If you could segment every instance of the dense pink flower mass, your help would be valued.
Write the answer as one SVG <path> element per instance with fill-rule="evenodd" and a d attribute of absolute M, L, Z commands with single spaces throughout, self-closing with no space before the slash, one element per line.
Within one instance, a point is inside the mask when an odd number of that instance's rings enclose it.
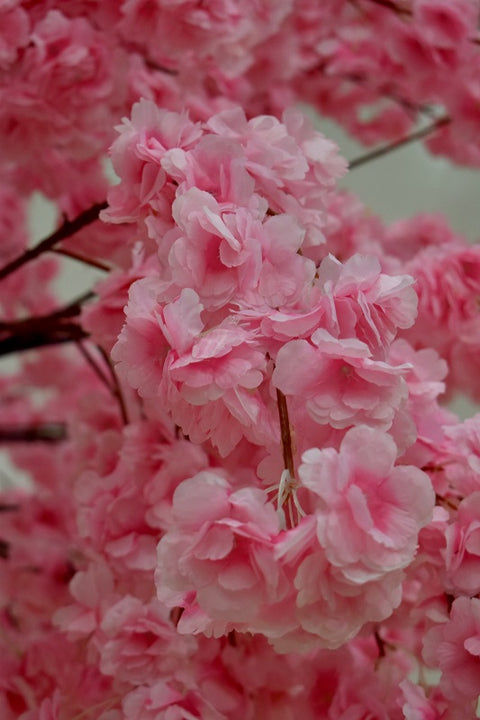
<path fill-rule="evenodd" d="M 16 357 L 0 378 L 0 444 L 9 457 L 0 470 L 0 720 L 443 720 L 474 720 L 480 697 L 480 414 L 463 421 L 445 404 L 458 391 L 480 399 L 480 254 L 439 217 L 427 214 L 386 225 L 337 184 L 349 168 L 338 146 L 315 128 L 318 114 L 333 117 L 365 145 L 387 142 L 381 153 L 423 136 L 427 149 L 474 168 L 480 166 L 479 0 L 74 0 L 0 0 L 0 356 Z M 34 192 L 44 194 L 57 208 L 56 231 L 36 246 L 29 241 L 29 206 Z M 90 264 L 102 278 L 78 297 L 58 298 L 55 285 L 66 262 Z"/>

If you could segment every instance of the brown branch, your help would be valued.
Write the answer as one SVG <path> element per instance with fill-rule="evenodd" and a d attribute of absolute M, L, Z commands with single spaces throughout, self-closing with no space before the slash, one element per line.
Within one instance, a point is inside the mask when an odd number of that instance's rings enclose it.
<path fill-rule="evenodd" d="M 107 352 L 99 345 L 97 347 L 104 358 L 113 382 L 113 387 L 112 391 L 116 398 L 119 404 L 122 420 L 124 425 L 129 424 L 129 419 L 126 407 L 125 399 L 116 373 L 110 358 Z"/>
<path fill-rule="evenodd" d="M 431 119 L 433 111 L 428 105 L 419 105 L 405 98 L 394 89 L 390 89 L 387 85 L 379 85 L 375 86 L 375 78 L 371 78 L 359 72 L 343 73 L 332 73 L 328 72 L 328 64 L 324 68 L 326 78 L 338 79 L 360 85 L 366 85 L 368 89 L 378 93 L 381 97 L 396 103 L 412 116 L 419 114 L 424 115 Z"/>
<path fill-rule="evenodd" d="M 8 427 L 0 426 L 0 443 L 23 443 L 38 442 L 55 443 L 63 441 L 67 439 L 67 433 L 65 424 L 57 422 L 51 422 L 32 426 L 10 426 Z M 3 511 L 12 509 L 16 506 L 3 506 Z"/>
<path fill-rule="evenodd" d="M 287 403 L 285 395 L 277 388 L 276 392 L 277 396 L 277 401 L 280 423 L 282 448 L 283 454 L 284 466 L 289 472 L 292 479 L 295 477 L 293 454 L 293 446 L 289 420 Z"/>
<path fill-rule="evenodd" d="M 111 272 L 111 267 L 100 261 L 83 255 L 67 249 L 61 248 L 53 248 L 51 252 L 64 256 L 106 272 Z"/>
<path fill-rule="evenodd" d="M 95 359 L 85 346 L 83 342 L 79 341 L 77 344 L 78 349 L 88 364 L 92 369 L 96 375 L 111 393 L 115 393 L 115 390 L 107 377 Z"/>
<path fill-rule="evenodd" d="M 108 206 L 106 202 L 94 205 L 79 215 L 73 221 L 65 220 L 63 224 L 51 235 L 32 248 L 29 249 L 0 269 L 0 280 L 4 278 L 43 253 L 50 250 L 60 242 L 72 236 L 80 230 L 98 219 L 100 211 L 104 209 Z"/>
<path fill-rule="evenodd" d="M 366 164 L 371 161 L 379 158 L 424 138 L 428 136 L 437 130 L 451 123 L 451 119 L 448 115 L 439 118 L 426 127 L 416 131 L 411 134 L 392 143 L 376 149 L 349 162 L 349 169 L 352 170 Z"/>
<path fill-rule="evenodd" d="M 398 6 L 391 0 L 369 0 L 369 2 L 380 6 L 390 10 L 394 12 L 399 15 L 411 16 L 412 14 L 411 10 L 407 8 L 403 8 Z"/>
<path fill-rule="evenodd" d="M 0 513 L 9 512 L 16 512 L 21 510 L 21 505 L 16 503 L 2 502 L 0 502 Z"/>
<path fill-rule="evenodd" d="M 92 291 L 88 291 L 68 304 L 46 315 L 29 317 L 24 319 L 11 321 L 0 321 L 0 332 L 9 332 L 12 334 L 25 334 L 40 327 L 51 326 L 55 324 L 57 320 L 74 317 L 79 315 L 85 302 L 96 296 Z"/>
<path fill-rule="evenodd" d="M 83 303 L 94 296 L 93 292 L 88 292 L 65 306 L 47 315 L 30 317 L 22 320 L 14 321 L 5 321 L 0 323 L 0 356 L 41 347 L 86 339 L 89 335 L 77 324 L 69 320 L 80 313 Z"/>
<path fill-rule="evenodd" d="M 0 356 L 21 352 L 47 346 L 61 344 L 86 339 L 89 335 L 78 325 L 74 323 L 62 323 L 48 330 L 41 330 L 10 336 L 0 341 Z"/>

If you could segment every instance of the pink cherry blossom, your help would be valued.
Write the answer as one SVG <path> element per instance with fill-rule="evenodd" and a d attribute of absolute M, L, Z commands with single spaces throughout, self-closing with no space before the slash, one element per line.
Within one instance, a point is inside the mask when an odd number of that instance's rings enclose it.
<path fill-rule="evenodd" d="M 171 303 L 162 303 L 163 285 L 152 278 L 138 281 L 131 286 L 129 303 L 125 311 L 127 321 L 112 352 L 112 358 L 119 363 L 119 372 L 126 377 L 129 383 L 143 395 L 157 394 L 163 375 L 163 365 L 171 344 L 181 352 L 189 348 L 197 334 L 202 330 L 201 312 L 203 308 L 195 292 L 189 289 L 184 289 L 178 298 Z M 186 323 L 184 313 L 190 319 Z"/>
<path fill-rule="evenodd" d="M 188 593 L 195 592 L 195 603 L 215 621 L 220 621 L 225 628 L 239 628 L 248 630 L 263 606 L 277 600 L 282 591 L 282 577 L 275 565 L 273 553 L 273 539 L 278 532 L 278 519 L 272 505 L 266 504 L 263 492 L 254 488 L 242 488 L 233 492 L 227 481 L 219 473 L 204 472 L 180 484 L 174 494 L 172 507 L 174 525 L 161 540 L 158 547 L 158 565 L 156 571 L 157 594 L 161 600 L 171 606 L 185 603 Z M 184 625 L 180 618 L 179 629 Z"/>
<path fill-rule="evenodd" d="M 478 695 L 478 688 L 480 668 L 479 622 L 480 602 L 477 598 L 459 597 L 453 602 L 449 619 L 428 632 L 424 641 L 424 658 L 429 665 L 439 667 L 442 672 L 442 688 L 445 695 L 455 706 L 459 710 L 473 715 Z"/>
<path fill-rule="evenodd" d="M 388 224 L 337 185 L 349 166 L 337 145 L 317 129 L 328 115 L 366 145 L 380 145 L 380 155 L 423 136 L 425 149 L 471 167 L 480 167 L 480 61 L 477 0 L 215 0 L 205 3 L 188 0 L 0 0 L 0 356 L 13 361 L 0 380 L 0 442 L 2 454 L 0 485 L 0 720 L 366 720 L 463 720 L 474 717 L 479 695 L 480 415 L 462 421 L 447 405 L 456 391 L 480 398 L 479 341 L 480 253 L 438 216 L 424 215 Z M 28 235 L 33 192 L 52 201 L 56 231 L 38 244 Z M 64 300 L 55 289 L 65 266 L 93 265 L 103 281 L 78 291 L 67 280 Z M 351 171 L 378 155 L 375 150 L 351 157 Z"/>
<path fill-rule="evenodd" d="M 276 545 L 276 556 L 291 584 L 290 592 L 280 604 L 275 615 L 271 612 L 266 616 L 262 630 L 278 652 L 301 652 L 318 647 L 336 649 L 355 637 L 365 623 L 383 621 L 400 604 L 402 572 L 396 571 L 374 574 L 365 574 L 354 580 L 346 579 L 343 569 L 330 563 L 317 537 L 315 516 L 307 516 L 300 524 L 280 537 Z"/>
<path fill-rule="evenodd" d="M 110 221 L 119 222 L 131 222 L 145 214 L 149 207 L 160 213 L 166 212 L 164 187 L 167 181 L 167 175 L 162 167 L 162 160 L 166 153 L 173 148 L 189 147 L 201 137 L 202 131 L 198 124 L 192 123 L 187 116 L 157 108 L 154 103 L 145 100 L 134 105 L 131 120 L 125 120 L 112 151 L 113 167 L 123 182 L 109 190 L 109 210 L 103 216 Z M 135 189 L 135 195 L 130 194 L 132 185 Z M 171 199 L 174 192 L 169 184 Z M 139 207 L 144 207 L 143 213 L 139 213 Z"/>
<path fill-rule="evenodd" d="M 101 671 L 106 675 L 138 685 L 153 682 L 161 676 L 167 677 L 171 673 L 177 672 L 188 654 L 195 649 L 195 641 L 190 638 L 179 638 L 174 627 L 160 605 L 154 601 L 148 604 L 142 604 L 140 600 L 133 596 L 125 596 L 107 610 L 101 622 L 102 640 L 99 644 Z"/>
<path fill-rule="evenodd" d="M 335 428 L 345 428 L 358 423 L 366 423 L 385 431 L 391 426 L 395 413 L 407 397 L 403 376 L 407 366 L 392 366 L 382 361 L 372 360 L 367 345 L 355 338 L 337 340 L 325 330 L 319 329 L 312 334 L 311 343 L 305 340 L 293 340 L 282 347 L 278 353 L 272 379 L 275 386 L 288 396 L 292 395 L 302 399 L 307 411 L 314 421 L 320 424 L 329 424 Z"/>
<path fill-rule="evenodd" d="M 363 256 L 355 254 L 342 265 L 331 256 L 324 259 L 320 265 L 318 272 L 318 283 L 331 307 L 326 311 L 329 315 L 329 331 L 342 337 L 357 337 L 368 345 L 373 353 L 380 353 L 380 358 L 395 336 L 399 328 L 408 328 L 413 324 L 416 317 L 417 299 L 415 291 L 412 287 L 413 279 L 406 276 L 392 277 L 380 272 L 380 264 L 376 258 Z"/>
<path fill-rule="evenodd" d="M 338 453 L 330 448 L 323 450 L 313 449 L 304 453 L 298 473 L 302 483 L 320 499 L 316 510 L 318 539 L 329 561 L 343 573 L 348 580 L 360 582 L 378 577 L 384 573 L 402 568 L 410 563 L 416 550 L 418 532 L 429 520 L 435 502 L 429 477 L 415 467 L 395 466 L 397 447 L 389 436 L 369 428 L 360 426 L 351 429 L 344 437 Z"/>
<path fill-rule="evenodd" d="M 448 591 L 455 595 L 464 594 L 470 596 L 477 595 L 480 590 L 477 571 L 477 564 L 480 559 L 480 548 L 478 544 L 480 536 L 480 492 L 473 492 L 468 497 L 461 501 L 454 519 L 445 532 L 446 539 L 445 560 L 447 573 L 446 584 Z"/>

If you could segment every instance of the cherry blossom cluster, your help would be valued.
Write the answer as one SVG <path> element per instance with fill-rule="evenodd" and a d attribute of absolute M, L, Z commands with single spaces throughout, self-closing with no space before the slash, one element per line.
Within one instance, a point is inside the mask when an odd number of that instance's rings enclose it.
<path fill-rule="evenodd" d="M 436 132 L 427 140 L 430 149 L 465 164 L 479 166 L 479 76 L 478 29 L 479 9 L 477 0 L 295 0 L 218 0 L 206 3 L 189 0 L 115 0 L 41 1 L 8 0 L 0 6 L 0 127 L 2 184 L 11 186 L 21 197 L 37 189 L 59 203 L 59 207 L 71 217 L 92 203 L 104 200 L 107 184 L 101 159 L 114 137 L 113 126 L 129 113 L 133 102 L 145 97 L 174 112 L 188 106 L 192 117 L 203 120 L 222 109 L 240 104 L 250 118 L 267 112 L 279 116 L 284 109 L 300 99 L 338 121 L 366 144 L 399 139 L 421 119 L 432 122 Z"/>
<path fill-rule="evenodd" d="M 480 250 L 452 231 L 441 217 L 423 215 L 387 226 L 337 185 L 349 167 L 335 144 L 319 132 L 294 103 L 299 99 L 336 118 L 365 143 L 402 138 L 422 114 L 432 119 L 429 147 L 459 162 L 478 166 L 478 4 L 472 0 L 199 1 L 129 0 L 118 2 L 0 1 L 0 168 L 0 355 L 19 359 L 0 376 L 0 442 L 9 449 L 9 465 L 0 484 L 0 718 L 7 720 L 356 720 L 467 720 L 476 716 L 480 684 L 480 413 L 462 422 L 445 403 L 459 391 L 480 400 L 479 349 Z M 61 305 L 53 284 L 61 271 L 60 254 L 106 273 L 92 291 Z M 62 216 L 53 234 L 31 249 L 25 217 L 34 190 L 54 199 Z M 117 183 L 110 185 L 105 168 L 107 147 Z M 7 476 L 20 470 L 28 477 L 25 488 Z"/>

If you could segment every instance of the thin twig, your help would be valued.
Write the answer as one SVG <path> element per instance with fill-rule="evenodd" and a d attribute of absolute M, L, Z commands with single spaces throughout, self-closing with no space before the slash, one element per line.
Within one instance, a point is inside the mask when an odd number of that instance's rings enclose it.
<path fill-rule="evenodd" d="M 432 109 L 425 105 L 419 105 L 405 98 L 393 89 L 389 89 L 388 86 L 377 86 L 371 83 L 372 79 L 360 72 L 338 73 L 329 71 L 328 62 L 323 61 L 307 71 L 309 75 L 317 74 L 325 76 L 325 78 L 350 82 L 356 84 L 364 84 L 369 85 L 369 89 L 373 90 L 381 96 L 396 103 L 411 115 L 415 113 L 422 114 L 431 119 L 432 113 Z"/>
<path fill-rule="evenodd" d="M 411 10 L 407 8 L 403 8 L 398 6 L 391 0 L 370 0 L 368 1 L 380 6 L 381 6 L 394 12 L 399 15 L 411 16 L 412 14 Z"/>
<path fill-rule="evenodd" d="M 79 215 L 72 221 L 66 220 L 55 232 L 35 246 L 29 249 L 0 269 L 0 280 L 4 278 L 43 253 L 50 250 L 60 242 L 70 237 L 84 227 L 90 224 L 98 219 L 100 211 L 104 209 L 109 205 L 105 202 L 94 205 Z"/>
<path fill-rule="evenodd" d="M 102 369 L 98 364 L 95 359 L 87 349 L 82 341 L 80 341 L 76 344 L 78 349 L 88 364 L 92 369 L 97 376 L 110 392 L 115 394 L 115 389 L 112 385 L 110 381 Z"/>
<path fill-rule="evenodd" d="M 113 382 L 113 392 L 117 399 L 120 408 L 122 420 L 124 425 L 129 424 L 129 420 L 124 396 L 117 376 L 110 358 L 107 352 L 99 345 L 97 347 L 105 360 Z"/>
<path fill-rule="evenodd" d="M 349 162 L 349 169 L 352 170 L 366 164 L 371 161 L 379 158 L 426 137 L 442 127 L 448 125 L 451 121 L 450 116 L 443 116 L 424 128 L 418 130 L 403 138 L 385 146 L 378 148 Z"/>
<path fill-rule="evenodd" d="M 419 114 L 432 119 L 433 109 L 426 105 L 419 105 L 403 97 L 393 89 L 389 89 L 388 86 L 375 86 L 374 82 L 376 78 L 371 78 L 359 72 L 345 73 L 329 73 L 327 64 L 324 69 L 326 78 L 338 79 L 356 84 L 363 84 L 368 86 L 368 88 L 379 94 L 383 98 L 393 101 L 401 107 L 413 117 Z"/>
<path fill-rule="evenodd" d="M 111 272 L 111 267 L 100 261 L 80 254 L 73 251 L 62 248 L 53 248 L 51 251 L 57 254 L 64 256 L 106 272 Z"/>

